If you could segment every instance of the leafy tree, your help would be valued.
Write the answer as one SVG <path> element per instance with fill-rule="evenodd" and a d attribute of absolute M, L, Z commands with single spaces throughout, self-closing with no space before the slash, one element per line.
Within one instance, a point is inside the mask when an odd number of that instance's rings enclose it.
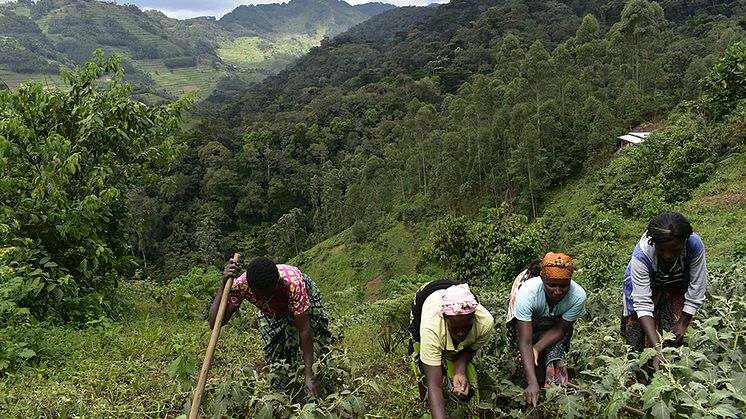
<path fill-rule="evenodd" d="M 634 125 L 638 124 L 642 118 L 640 107 L 643 100 L 639 89 L 633 81 L 628 81 L 624 86 L 616 101 L 617 117 L 624 122 L 625 126 L 628 130 L 632 129 Z"/>
<path fill-rule="evenodd" d="M 305 218 L 303 212 L 298 208 L 294 208 L 280 217 L 276 223 L 271 226 L 267 232 L 266 242 L 266 246 L 277 261 L 285 261 L 297 254 L 304 248 L 305 237 L 304 230 Z"/>
<path fill-rule="evenodd" d="M 528 217 L 511 213 L 505 205 L 499 208 L 486 209 L 483 215 L 483 221 L 471 221 L 465 217 L 446 217 L 437 223 L 431 237 L 431 246 L 426 252 L 426 257 L 438 263 L 451 272 L 458 281 L 481 285 L 500 284 L 508 284 L 514 275 L 541 252 L 544 232 L 542 222 L 529 223 Z"/>
<path fill-rule="evenodd" d="M 114 55 L 105 60 L 100 49 L 87 64 L 73 72 L 63 72 L 62 78 L 70 87 L 65 90 L 46 89 L 39 83 L 26 83 L 16 92 L 0 91 L 0 161 L 4 172 L 0 183 L 0 244 L 21 249 L 26 259 L 4 259 L 4 264 L 16 264 L 15 277 L 34 289 L 20 304 L 30 308 L 33 315 L 56 321 L 75 320 L 90 320 L 111 307 L 106 304 L 118 278 L 127 272 L 127 239 L 133 225 L 129 217 L 126 195 L 129 186 L 151 177 L 154 169 L 171 165 L 183 149 L 173 138 L 179 127 L 181 111 L 192 101 L 189 97 L 167 106 L 151 108 L 128 97 L 129 87 L 124 83 L 120 57 Z"/>
<path fill-rule="evenodd" d="M 542 125 L 541 104 L 544 94 L 548 94 L 548 84 L 552 79 L 552 66 L 550 62 L 551 57 L 540 41 L 536 41 L 531 46 L 522 63 L 521 76 L 526 79 L 534 94 L 535 101 L 534 106 L 535 111 L 536 133 L 538 140 L 539 147 L 541 147 L 542 133 Z"/>
<path fill-rule="evenodd" d="M 615 35 L 618 43 L 630 52 L 634 73 L 634 80 L 638 89 L 644 92 L 646 87 L 643 82 L 645 75 L 646 67 L 651 61 L 651 52 L 655 47 L 665 24 L 664 11 L 658 3 L 645 0 L 629 0 L 625 5 L 619 22 L 612 27 L 612 31 Z"/>
<path fill-rule="evenodd" d="M 194 237 L 197 248 L 197 254 L 200 259 L 201 265 L 207 267 L 218 264 L 222 261 L 222 256 L 223 250 L 221 244 L 222 234 L 215 221 L 209 217 L 205 217 L 198 222 L 196 227 Z"/>
<path fill-rule="evenodd" d="M 591 14 L 588 14 L 584 16 L 581 24 L 578 28 L 575 35 L 575 39 L 578 44 L 585 44 L 593 41 L 599 38 L 600 34 L 600 25 L 597 19 Z"/>
<path fill-rule="evenodd" d="M 743 108 L 746 97 L 746 42 L 737 42 L 730 47 L 726 52 L 725 56 L 714 66 L 707 77 L 703 80 L 703 84 L 705 91 L 705 97 L 714 111 L 716 118 L 719 118 L 732 112 L 736 107 L 741 106 Z"/>
<path fill-rule="evenodd" d="M 511 33 L 504 38 L 498 51 L 496 60 L 497 62 L 495 70 L 506 83 L 519 75 L 520 69 L 520 61 L 524 58 L 525 52 L 521 47 L 519 39 Z"/>

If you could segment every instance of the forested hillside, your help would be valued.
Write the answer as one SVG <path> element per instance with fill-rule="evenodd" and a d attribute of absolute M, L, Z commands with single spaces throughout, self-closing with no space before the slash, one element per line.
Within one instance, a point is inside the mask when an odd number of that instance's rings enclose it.
<path fill-rule="evenodd" d="M 469 283 L 495 319 L 495 332 L 475 358 L 480 385 L 477 403 L 447 406 L 451 417 L 573 418 L 577 417 L 738 418 L 746 408 L 745 271 L 746 237 L 746 1 L 596 0 L 588 1 L 456 0 L 438 7 L 404 7 L 386 11 L 319 45 L 277 74 L 249 87 L 228 80 L 206 100 L 194 104 L 194 94 L 155 107 L 142 103 L 126 80 L 128 54 L 109 56 L 99 51 L 82 68 L 63 73 L 61 90 L 35 82 L 0 92 L 0 337 L 0 417 L 187 417 L 209 335 L 206 318 L 228 256 L 239 251 L 245 261 L 262 254 L 299 267 L 319 285 L 330 319 L 332 352 L 314 365 L 315 374 L 329 385 L 321 398 L 306 397 L 302 375 L 285 365 L 264 365 L 255 311 L 245 303 L 221 334 L 201 410 L 203 417 L 428 417 L 406 356 L 409 312 L 414 291 L 425 282 L 442 276 Z M 661 368 L 647 383 L 636 378 L 655 351 L 631 352 L 620 332 L 621 282 L 630 254 L 652 216 L 666 210 L 683 212 L 706 244 L 709 279 L 706 300 L 680 348 L 664 347 Z M 547 388 L 536 407 L 523 403 L 524 375 L 506 336 L 505 318 L 511 279 L 531 261 L 549 250 L 570 253 L 578 267 L 572 277 L 588 291 L 587 315 L 575 323 L 569 359 L 572 386 Z M 617 136 L 643 126 L 654 131 L 643 143 L 620 149 Z M 45 29 L 19 22 L 29 39 L 43 43 Z M 243 32 L 279 22 L 264 18 L 238 25 Z M 288 378 L 284 393 L 272 389 L 275 377 Z M 215 22 L 198 18 L 191 23 L 209 32 Z M 183 48 L 199 48 L 184 36 Z"/>
<path fill-rule="evenodd" d="M 708 2 L 695 8 L 688 2 L 584 2 L 471 0 L 454 2 L 435 8 L 405 8 L 388 11 L 315 48 L 291 67 L 244 92 L 237 102 L 225 103 L 226 98 L 216 96 L 206 102 L 213 111 L 190 140 L 189 153 L 181 167 L 164 179 L 166 187 L 139 194 L 148 207 L 140 251 L 168 272 L 180 272 L 197 262 L 216 263 L 230 247 L 251 254 L 271 254 L 282 260 L 313 243 L 354 225 L 361 235 L 391 214 L 475 214 L 481 207 L 506 204 L 515 212 L 534 218 L 542 213 L 544 202 L 553 190 L 606 164 L 619 146 L 616 137 L 644 122 L 661 128 L 672 109 L 701 93 L 700 81 L 729 45 L 744 37 L 744 2 Z M 705 162 L 722 157 L 723 149 L 704 147 L 704 153 L 692 153 Z M 668 195 L 665 204 L 679 202 L 685 196 Z M 619 200 L 607 203 L 612 209 L 630 205 Z M 201 235 L 221 240 L 200 240 Z"/>
<path fill-rule="evenodd" d="M 47 0 L 35 1 L 23 0 L 0 4 L 0 76 L 9 87 L 15 88 L 21 83 L 32 79 L 54 84 L 59 82 L 60 67 L 70 68 L 87 60 L 98 47 L 109 53 L 116 52 L 123 56 L 128 79 L 141 99 L 152 102 L 171 100 L 196 88 L 211 91 L 221 78 L 232 78 L 234 86 L 239 80 L 241 85 L 260 80 L 267 75 L 275 73 L 327 37 L 331 37 L 372 16 L 395 6 L 380 3 L 352 6 L 342 1 L 317 1 L 295 0 L 287 3 L 240 7 L 217 21 L 213 16 L 183 20 L 172 19 L 157 11 L 143 11 L 131 4 L 120 5 L 96 0 Z"/>

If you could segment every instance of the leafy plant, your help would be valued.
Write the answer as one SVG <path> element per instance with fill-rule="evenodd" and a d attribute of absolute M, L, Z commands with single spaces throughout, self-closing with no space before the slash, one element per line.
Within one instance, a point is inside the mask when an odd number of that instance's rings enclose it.
<path fill-rule="evenodd" d="M 99 49 L 88 63 L 72 72 L 62 72 L 62 78 L 70 87 L 65 90 L 47 89 L 39 83 L 29 82 L 15 91 L 0 90 L 0 160 L 4 174 L 0 182 L 0 243 L 19 249 L 12 262 L 18 265 L 12 275 L 36 288 L 33 297 L 18 302 L 36 316 L 58 322 L 74 320 L 82 323 L 96 319 L 109 310 L 118 278 L 129 271 L 127 237 L 134 225 L 130 220 L 125 194 L 132 183 L 151 177 L 157 167 L 166 167 L 176 159 L 182 150 L 172 137 L 179 127 L 181 112 L 192 100 L 188 97 L 171 105 L 151 108 L 128 97 L 129 87 L 123 80 L 121 59 L 114 55 L 107 59 Z"/>
<path fill-rule="evenodd" d="M 394 353 L 401 344 L 409 339 L 408 327 L 410 318 L 410 310 L 414 293 L 414 289 L 409 293 L 404 293 L 395 298 L 382 300 L 377 301 L 371 304 L 366 313 L 366 318 L 378 327 L 377 340 L 384 354 Z"/>
<path fill-rule="evenodd" d="M 433 229 L 431 246 L 426 252 L 426 257 L 438 263 L 453 273 L 458 281 L 477 285 L 506 284 L 531 260 L 537 256 L 541 248 L 543 229 L 542 222 L 530 223 L 526 216 L 511 213 L 505 205 L 498 208 L 491 208 L 484 211 L 484 221 L 471 221 L 466 217 L 455 217 L 449 216 L 437 223 Z"/>
<path fill-rule="evenodd" d="M 183 391 L 189 389 L 192 384 L 191 377 L 197 373 L 197 359 L 193 352 L 184 350 L 186 349 L 180 344 L 171 344 L 170 351 L 179 354 L 169 365 L 166 371 L 169 377 L 178 381 L 180 390 Z"/>
<path fill-rule="evenodd" d="M 30 270 L 28 265 L 14 261 L 23 250 L 15 247 L 0 248 L 0 302 L 0 356 L 0 374 L 6 373 L 15 367 L 36 357 L 38 352 L 39 336 L 42 331 L 28 308 L 23 306 L 23 301 L 38 294 L 41 288 L 38 282 L 24 281 L 23 273 L 28 273 L 35 276 L 37 280 L 43 278 L 42 271 L 38 269 Z"/>
<path fill-rule="evenodd" d="M 325 394 L 320 398 L 309 398 L 305 395 L 303 374 L 286 364 L 273 364 L 265 367 L 264 374 L 251 367 L 233 373 L 231 377 L 218 385 L 212 412 L 212 418 L 231 417 L 276 418 L 344 418 L 363 417 L 366 412 L 365 395 L 371 391 L 377 392 L 381 390 L 374 381 L 361 377 L 354 378 L 355 366 L 344 352 L 334 351 L 314 363 L 314 371 L 325 387 Z M 279 393 L 272 386 L 273 380 L 281 380 L 285 389 Z M 188 402 L 185 411 L 190 407 Z"/>
<path fill-rule="evenodd" d="M 168 284 L 166 297 L 168 305 L 173 312 L 180 316 L 204 319 L 209 309 L 222 276 L 222 274 L 216 267 L 209 267 L 205 269 L 199 267 L 195 267 L 187 274 L 176 277 Z"/>

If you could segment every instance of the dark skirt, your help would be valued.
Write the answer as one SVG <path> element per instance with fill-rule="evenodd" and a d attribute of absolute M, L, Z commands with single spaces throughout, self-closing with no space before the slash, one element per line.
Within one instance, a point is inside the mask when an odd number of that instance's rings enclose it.
<path fill-rule="evenodd" d="M 654 307 L 653 316 L 658 332 L 667 331 L 672 331 L 673 326 L 679 321 L 684 307 L 686 288 L 681 284 L 667 287 L 659 287 L 653 290 L 653 298 Z M 637 313 L 622 317 L 621 328 L 621 333 L 634 351 L 642 351 L 644 348 L 652 346 L 646 337 L 638 318 Z"/>
<path fill-rule="evenodd" d="M 284 316 L 274 317 L 261 313 L 257 318 L 264 346 L 263 350 L 265 363 L 284 362 L 294 366 L 300 352 L 300 340 L 298 330 L 295 323 L 295 317 L 293 313 Z M 310 301 L 309 314 L 315 351 L 320 353 L 327 350 L 331 340 L 328 317 L 324 309 L 320 291 L 318 287 L 307 274 L 302 274 Z"/>
<path fill-rule="evenodd" d="M 567 384 L 569 378 L 566 361 L 566 354 L 569 350 L 573 332 L 572 327 L 560 341 L 559 341 L 539 354 L 538 366 L 536 368 L 536 377 L 540 385 L 545 385 L 553 384 L 562 385 Z M 531 343 L 535 344 L 544 334 L 558 323 L 559 318 L 543 317 L 532 321 L 533 334 Z M 518 346 L 517 319 L 514 319 L 507 323 L 508 338 L 513 348 L 518 351 Z"/>

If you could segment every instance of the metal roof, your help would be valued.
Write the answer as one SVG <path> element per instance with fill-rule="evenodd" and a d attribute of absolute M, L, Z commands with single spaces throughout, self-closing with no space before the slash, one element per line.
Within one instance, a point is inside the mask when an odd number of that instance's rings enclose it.
<path fill-rule="evenodd" d="M 637 144 L 642 143 L 646 137 L 647 137 L 652 133 L 648 132 L 630 132 L 617 138 L 630 143 Z"/>

